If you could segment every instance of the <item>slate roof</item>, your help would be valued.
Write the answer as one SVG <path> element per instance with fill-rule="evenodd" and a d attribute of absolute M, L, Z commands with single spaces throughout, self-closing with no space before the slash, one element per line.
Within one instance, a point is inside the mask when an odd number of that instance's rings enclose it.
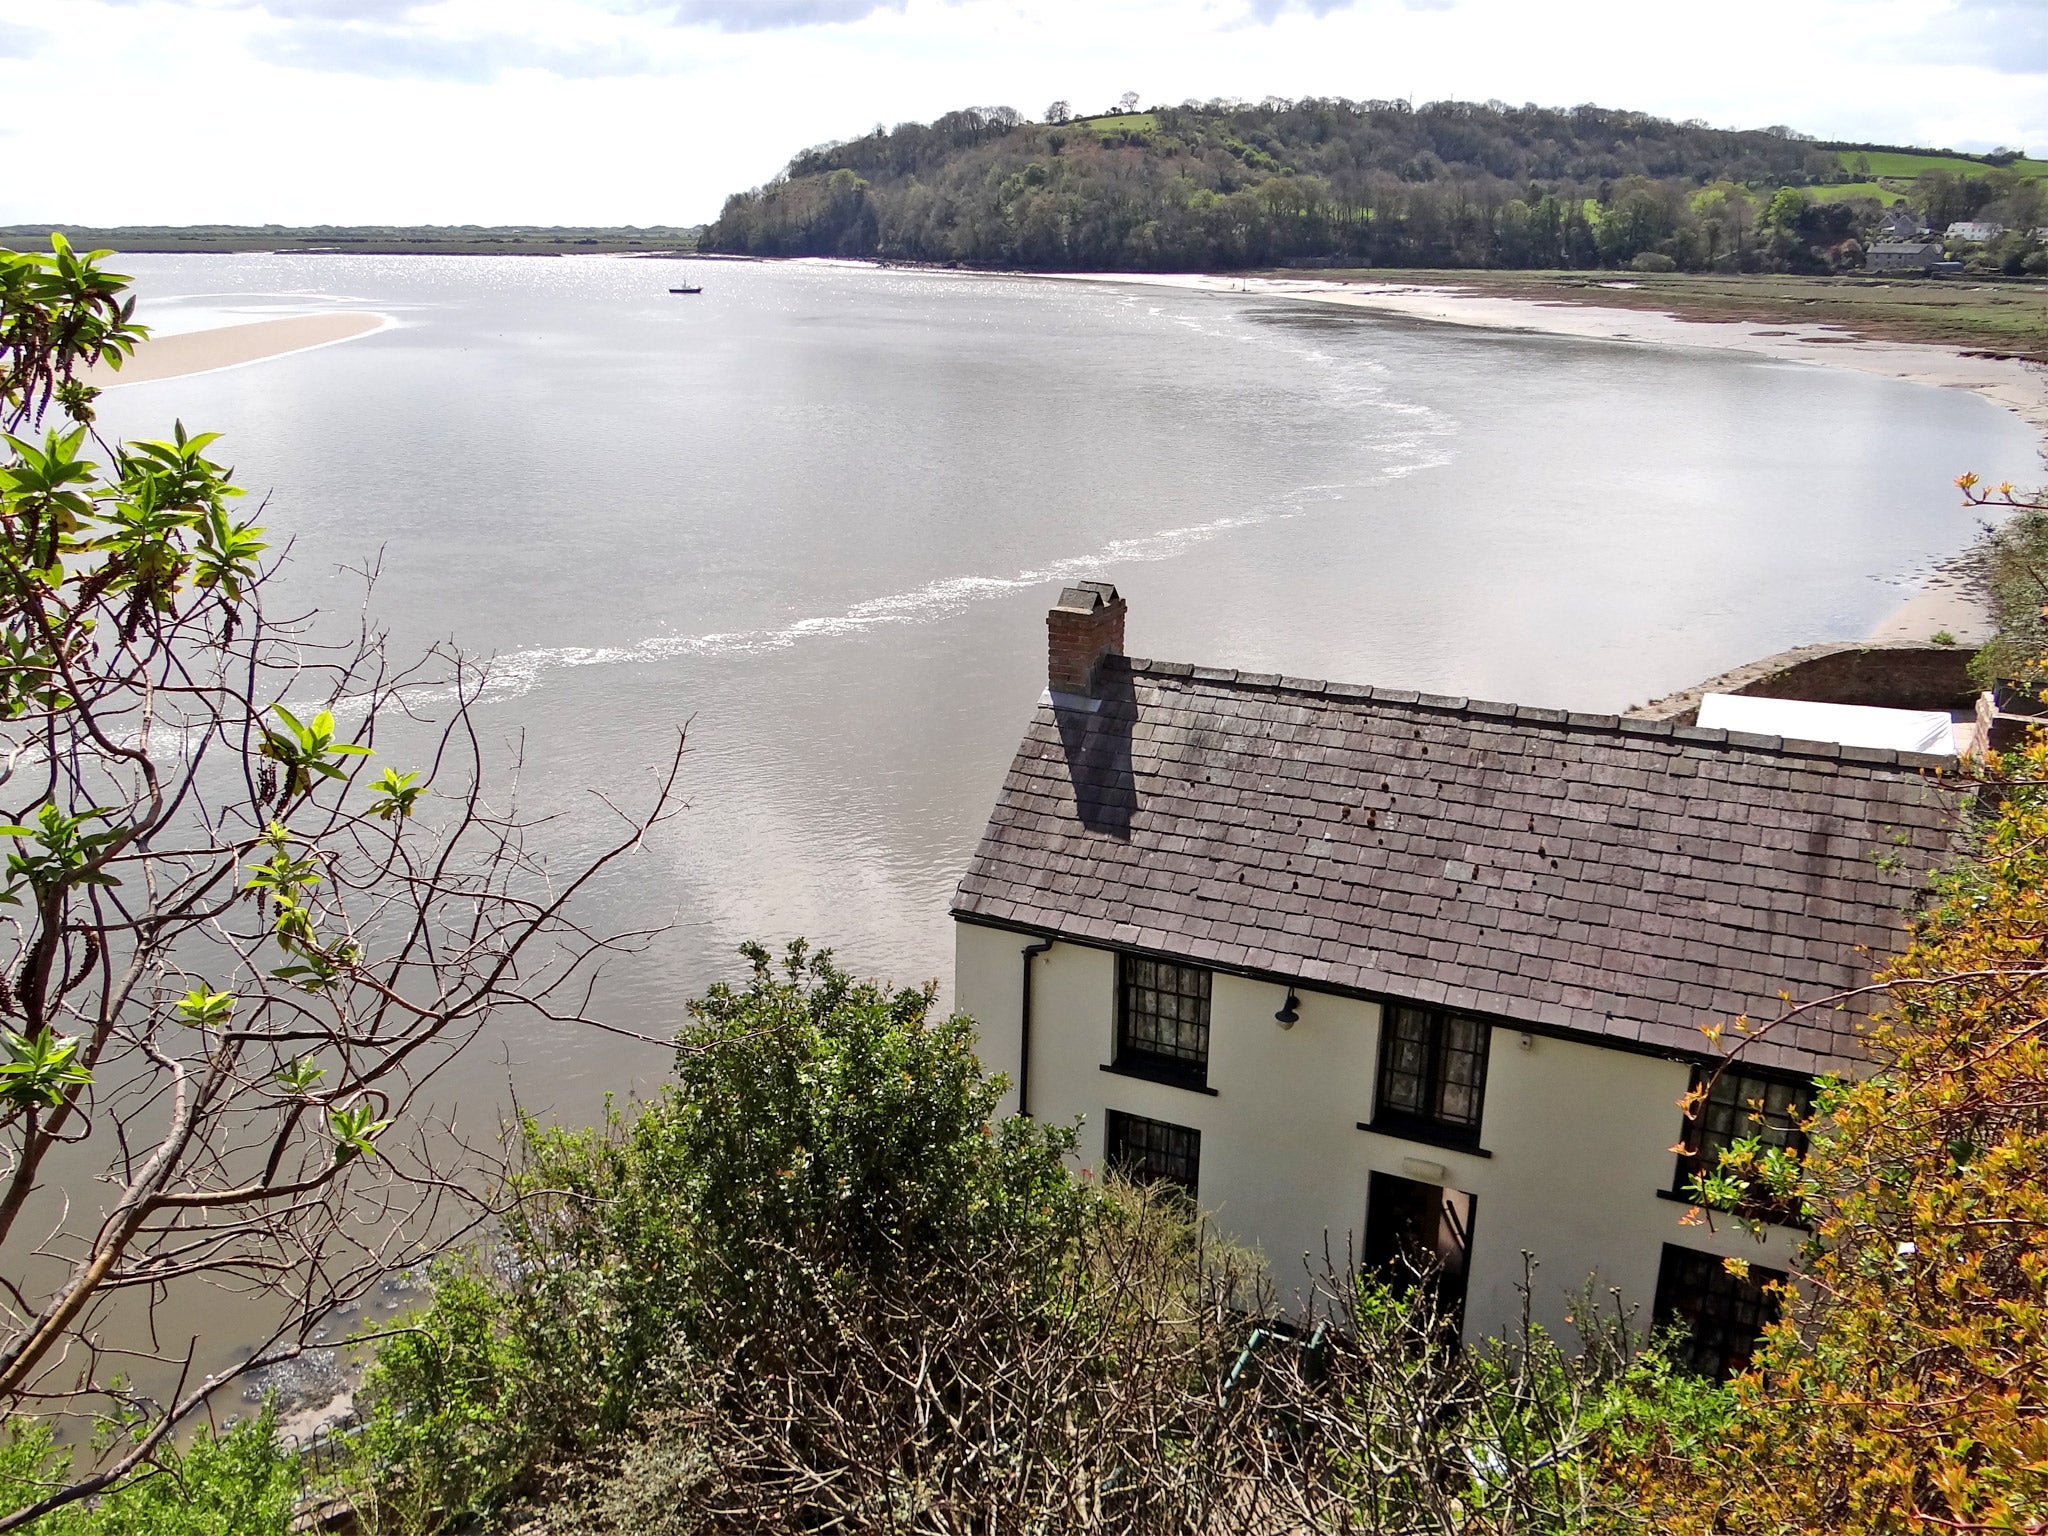
<path fill-rule="evenodd" d="M 1874 960 L 1902 947 L 1904 914 L 1932 868 L 1951 853 L 1959 817 L 1951 759 L 1880 751 L 1109 656 L 1092 701 L 1042 699 L 956 896 L 955 915 L 1101 944 L 1166 953 L 1216 967 L 1463 1009 L 1663 1053 L 1703 1055 L 1702 1025 L 1737 1014 L 1774 1017 L 1781 989 L 1803 999 L 1866 983 Z M 1750 1050 L 1752 1062 L 1809 1073 L 1857 1063 L 1856 1011 L 1819 1011 Z"/>

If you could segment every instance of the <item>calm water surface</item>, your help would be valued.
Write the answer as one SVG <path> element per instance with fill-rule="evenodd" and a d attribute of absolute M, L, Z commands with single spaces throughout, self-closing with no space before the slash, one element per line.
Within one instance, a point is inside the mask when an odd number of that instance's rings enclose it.
<path fill-rule="evenodd" d="M 1043 680 L 1043 613 L 1064 578 L 1102 575 L 1126 592 L 1136 654 L 1611 711 L 1795 643 L 1863 635 L 1973 529 L 1949 483 L 1961 469 L 2028 479 L 2037 445 L 2017 419 L 1966 393 L 1725 355 L 1459 330 L 1270 300 L 1025 280 L 783 265 L 514 258 L 133 257 L 144 317 L 172 330 L 332 308 L 374 308 L 400 323 L 367 339 L 229 371 L 114 391 L 102 419 L 124 435 L 157 435 L 173 418 L 222 431 L 242 482 L 271 496 L 265 524 L 295 540 L 285 592 L 294 603 L 354 606 L 354 567 L 382 555 L 373 608 L 403 651 L 446 638 L 499 659 L 486 720 L 501 740 L 523 733 L 533 803 L 569 807 L 568 852 L 602 831 L 580 787 L 631 794 L 687 719 L 690 806 L 597 901 L 602 918 L 676 926 L 615 977 L 607 1005 L 621 1022 L 662 1034 L 747 937 L 829 942 L 854 969 L 908 981 L 951 977 L 948 899 Z M 509 1025 L 446 1089 L 479 1111 L 501 1103 L 508 1070 L 526 1102 L 575 1119 L 663 1070 L 660 1053 L 614 1040 Z M 685 274 L 706 292 L 671 298 Z"/>

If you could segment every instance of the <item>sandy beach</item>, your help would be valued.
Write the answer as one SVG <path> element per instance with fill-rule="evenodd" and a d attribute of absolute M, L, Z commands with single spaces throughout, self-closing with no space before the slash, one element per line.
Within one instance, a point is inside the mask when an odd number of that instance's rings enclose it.
<path fill-rule="evenodd" d="M 1975 355 L 1940 346 L 1862 339 L 1830 326 L 1692 320 L 1668 313 L 1506 297 L 1461 290 L 1455 285 L 1353 282 L 1310 279 L 1101 273 L 1076 275 L 1077 280 L 1155 286 L 1218 294 L 1259 294 L 1369 310 L 1439 323 L 1625 343 L 1665 345 L 1749 353 L 1778 360 L 1837 367 L 1929 385 L 1970 390 L 2019 415 L 2044 439 L 2043 454 L 2048 458 L 2048 368 L 2015 359 Z M 1868 638 L 1924 640 L 1944 630 L 1964 644 L 1981 644 L 1992 636 L 1991 615 L 1969 578 L 1947 569 L 1878 625 Z"/>
<path fill-rule="evenodd" d="M 153 337 L 138 346 L 134 355 L 118 371 L 97 367 L 86 375 L 87 381 L 102 388 L 150 382 L 246 365 L 279 356 L 350 341 L 391 325 L 389 317 L 374 313 L 352 312 L 297 316 Z"/>

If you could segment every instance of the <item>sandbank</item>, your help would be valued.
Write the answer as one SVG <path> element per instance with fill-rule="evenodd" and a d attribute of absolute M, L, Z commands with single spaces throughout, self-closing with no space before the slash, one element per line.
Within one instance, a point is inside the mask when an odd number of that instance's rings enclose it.
<path fill-rule="evenodd" d="M 155 336 L 143 342 L 118 371 L 99 366 L 87 372 L 85 381 L 102 388 L 150 382 L 237 367 L 296 352 L 333 345 L 372 333 L 392 323 L 387 316 L 362 311 L 288 317 L 183 333 Z"/>

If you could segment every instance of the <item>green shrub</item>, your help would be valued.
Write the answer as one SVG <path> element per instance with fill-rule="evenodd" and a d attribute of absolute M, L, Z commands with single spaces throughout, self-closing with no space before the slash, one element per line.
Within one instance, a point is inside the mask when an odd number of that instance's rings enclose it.
<path fill-rule="evenodd" d="M 1733 1419 L 1737 1402 L 1730 1388 L 1677 1363 L 1684 1357 L 1676 1339 L 1655 1339 L 1594 1391 L 1581 1421 L 1598 1453 L 1610 1490 L 1629 1489 L 1646 1466 L 1680 1464 L 1697 1468 L 1709 1465 Z"/>
<path fill-rule="evenodd" d="M 1981 688 L 2012 679 L 2035 691 L 2048 681 L 2048 669 L 2041 658 L 2048 654 L 2048 618 L 2043 615 L 2048 603 L 2048 511 L 2037 505 L 2022 505 L 2011 513 L 1987 538 L 1986 578 L 1996 630 L 1995 638 L 1972 658 L 1971 675 Z"/>
<path fill-rule="evenodd" d="M 1074 1132 L 1018 1118 L 990 1124 L 1004 1083 L 981 1072 L 971 1020 L 931 1018 L 932 991 L 859 983 L 798 942 L 778 965 L 757 945 L 745 949 L 753 970 L 745 987 L 718 986 L 692 1005 L 672 1084 L 628 1113 L 612 1108 L 599 1128 L 567 1131 L 524 1122 L 499 1245 L 489 1261 L 443 1267 L 416 1330 L 385 1343 L 365 1383 L 364 1463 L 403 1530 L 496 1507 L 536 1485 L 536 1474 L 588 1452 L 664 1401 L 685 1359 L 739 1357 L 741 1371 L 773 1372 L 794 1322 L 883 1291 L 893 1276 L 1060 1245 L 1072 1231 L 1086 1197 L 1063 1170 Z"/>
<path fill-rule="evenodd" d="M 440 1264 L 432 1276 L 432 1304 L 404 1330 L 384 1340 L 364 1378 L 363 1398 L 377 1405 L 353 1445 L 354 1458 L 372 1487 L 383 1523 L 396 1530 L 430 1531 L 482 1515 L 498 1506 L 529 1471 L 555 1417 L 529 1347 L 531 1336 L 505 1288 L 460 1259 Z"/>
<path fill-rule="evenodd" d="M 203 1428 L 183 1450 L 173 1445 L 162 1452 L 160 1470 L 146 1472 L 89 1502 L 68 1505 L 30 1524 L 34 1536 L 288 1536 L 301 1488 L 294 1457 L 277 1443 L 275 1416 L 267 1410 L 262 1416 L 219 1433 Z M 47 1424 L 20 1418 L 11 1421 L 0 1445 L 0 1511 L 24 1509 L 67 1479 L 73 1455 L 56 1444 Z"/>

